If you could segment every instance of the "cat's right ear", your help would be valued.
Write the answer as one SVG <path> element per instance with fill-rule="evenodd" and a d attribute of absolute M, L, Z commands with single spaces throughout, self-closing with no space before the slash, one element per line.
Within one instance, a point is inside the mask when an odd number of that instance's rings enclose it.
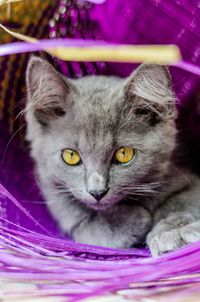
<path fill-rule="evenodd" d="M 65 115 L 67 107 L 69 104 L 74 88 L 71 83 L 67 80 L 60 74 L 56 71 L 54 67 L 46 61 L 36 56 L 32 56 L 29 61 L 26 74 L 26 81 L 28 97 L 28 102 L 26 107 L 26 111 L 31 110 L 37 120 L 41 125 L 46 126 L 51 121 Z"/>
<path fill-rule="evenodd" d="M 168 120 L 176 118 L 176 113 L 174 95 L 172 89 L 172 83 L 170 74 L 168 68 L 165 66 L 153 64 L 142 64 L 133 72 L 127 80 L 123 91 L 125 99 L 132 109 L 137 117 L 148 122 L 151 125 L 155 125 L 159 122 Z"/>

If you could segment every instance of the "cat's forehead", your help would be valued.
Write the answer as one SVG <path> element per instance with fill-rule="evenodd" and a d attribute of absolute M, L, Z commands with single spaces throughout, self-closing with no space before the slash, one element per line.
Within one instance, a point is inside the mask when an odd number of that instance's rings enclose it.
<path fill-rule="evenodd" d="M 86 106 L 92 104 L 101 100 L 101 105 L 105 104 L 106 105 L 112 105 L 113 102 L 117 101 L 117 97 L 119 96 L 122 89 L 122 84 L 124 81 L 123 79 L 115 77 L 95 76 L 87 76 L 85 77 L 80 79 L 74 80 L 74 83 L 78 91 L 79 97 L 80 98 L 76 101 L 80 103 L 86 102 L 85 103 Z M 78 94 L 77 97 L 78 98 Z"/>
<path fill-rule="evenodd" d="M 90 91 L 94 90 L 98 91 L 98 90 L 102 91 L 106 89 L 112 89 L 112 87 L 119 87 L 124 81 L 124 79 L 118 77 L 112 76 L 85 76 L 85 77 L 74 80 L 72 80 L 78 88 L 79 88 L 83 91 L 86 91 L 90 90 Z"/>
<path fill-rule="evenodd" d="M 95 103 L 97 104 L 89 106 L 84 106 L 79 110 L 75 111 L 75 117 L 73 121 L 73 131 L 75 134 L 74 136 L 78 143 L 80 147 L 87 146 L 93 150 L 96 148 L 98 149 L 102 146 L 106 147 L 106 145 L 112 145 L 117 127 L 117 119 L 118 121 L 117 113 L 112 110 L 108 110 L 104 105 Z M 101 99 L 97 101 L 101 103 Z M 92 102 L 95 102 L 94 98 Z"/>
<path fill-rule="evenodd" d="M 66 131 L 67 139 L 71 143 L 76 146 L 81 150 L 87 150 L 88 154 L 94 151 L 99 152 L 108 149 L 108 150 L 112 149 L 116 135 L 117 127 L 119 123 L 119 114 L 120 110 L 118 109 L 119 103 L 121 107 L 120 97 L 122 80 L 117 78 L 110 78 L 101 76 L 97 77 L 88 76 L 88 77 L 73 81 L 77 89 L 78 87 L 78 93 L 74 95 L 74 102 L 67 115 L 63 127 Z"/>
<path fill-rule="evenodd" d="M 79 126 L 85 124 L 86 130 L 89 125 L 90 129 L 95 128 L 110 127 L 113 121 L 115 121 L 118 109 L 118 107 L 121 107 L 123 102 L 122 93 L 122 84 L 124 80 L 116 77 L 92 76 L 88 76 L 74 81 L 75 87 L 76 85 L 77 92 L 74 96 L 74 102 L 73 109 L 75 116 L 74 122 Z"/>
<path fill-rule="evenodd" d="M 72 112 L 69 112 L 69 116 L 73 116 L 70 120 L 70 132 L 73 133 L 73 139 L 83 146 L 86 145 L 99 148 L 103 145 L 104 147 L 113 145 L 115 140 L 121 137 L 128 137 L 130 133 L 130 124 L 134 123 L 134 119 L 127 119 L 127 114 L 125 117 L 122 113 L 124 109 L 124 101 L 123 93 L 124 79 L 115 77 L 93 76 L 89 76 L 73 81 L 78 91 L 78 93 L 74 95 L 74 101 L 73 108 L 71 108 Z"/>

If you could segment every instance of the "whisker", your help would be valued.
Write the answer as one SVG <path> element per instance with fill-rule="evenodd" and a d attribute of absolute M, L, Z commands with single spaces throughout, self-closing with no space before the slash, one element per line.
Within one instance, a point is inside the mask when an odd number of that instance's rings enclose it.
<path fill-rule="evenodd" d="M 118 189 L 118 193 L 120 193 L 126 196 L 127 194 L 127 197 L 132 199 L 142 197 L 154 196 L 158 194 L 160 192 L 162 192 L 163 185 L 167 183 L 167 181 L 154 181 L 156 182 L 151 182 L 142 184 L 134 185 L 129 185 L 125 184 L 121 185 Z"/>
<path fill-rule="evenodd" d="M 22 200 L 23 203 L 38 204 L 44 204 L 47 202 L 45 201 L 30 200 Z"/>
<path fill-rule="evenodd" d="M 16 131 L 11 137 L 8 142 L 5 148 L 2 158 L 1 164 L 3 165 L 7 151 L 9 146 L 13 139 L 26 125 L 25 123 L 24 125 L 23 125 L 17 130 Z"/>

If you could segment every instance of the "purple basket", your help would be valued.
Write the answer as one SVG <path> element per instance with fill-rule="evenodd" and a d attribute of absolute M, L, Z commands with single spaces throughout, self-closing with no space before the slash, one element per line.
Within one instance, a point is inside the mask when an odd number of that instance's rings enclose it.
<path fill-rule="evenodd" d="M 200 292 L 200 242 L 155 259 L 151 258 L 148 250 L 142 248 L 138 249 L 120 250 L 77 244 L 62 234 L 48 212 L 34 178 L 34 168 L 26 148 L 21 146 L 18 139 L 9 133 L 8 129 L 1 122 L 0 127 L 0 241 L 0 277 L 4 285 L 0 291 L 10 297 L 16 297 L 22 301 L 28 301 L 30 297 L 54 299 L 53 301 L 77 301 L 91 297 L 102 297 L 103 301 L 130 301 L 147 297 L 154 299 L 158 294 L 161 298 L 165 289 L 168 301 L 172 298 L 192 297 Z M 97 5 L 82 1 L 74 1 L 60 0 L 52 19 L 49 22 L 50 28 L 49 33 L 51 38 L 73 38 L 99 40 L 110 42 L 129 44 L 177 44 L 180 48 L 185 62 L 200 66 L 200 9 L 196 1 L 134 0 L 109 0 Z M 175 91 L 177 96 L 180 113 L 179 125 L 188 133 L 186 143 L 196 141 L 200 136 L 199 114 L 198 105 L 195 98 L 198 92 L 199 76 L 193 74 L 171 66 Z M 101 62 L 91 63 L 64 62 L 54 59 L 55 64 L 67 76 L 81 76 L 87 74 L 112 74 L 126 77 L 136 65 L 130 64 L 108 63 Z M 197 142 L 195 146 L 191 152 L 197 152 L 199 147 Z M 5 289 L 9 283 L 9 291 Z M 19 283 L 25 285 L 20 288 Z"/>

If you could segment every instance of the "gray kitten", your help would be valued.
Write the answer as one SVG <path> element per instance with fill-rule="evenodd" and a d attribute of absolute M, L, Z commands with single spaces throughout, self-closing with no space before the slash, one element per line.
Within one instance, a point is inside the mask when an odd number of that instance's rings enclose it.
<path fill-rule="evenodd" d="M 153 255 L 173 250 L 188 243 L 200 240 L 200 189 L 198 177 L 177 166 L 175 158 L 177 148 L 175 119 L 176 113 L 170 75 L 165 66 L 143 64 L 126 79 L 102 76 L 89 76 L 74 80 L 68 79 L 61 75 L 47 62 L 37 57 L 32 57 L 29 62 L 27 70 L 27 81 L 28 99 L 26 108 L 27 138 L 31 143 L 31 154 L 36 164 L 36 168 L 40 186 L 50 211 L 64 232 L 68 233 L 79 242 L 116 248 L 126 248 L 146 241 Z"/>

